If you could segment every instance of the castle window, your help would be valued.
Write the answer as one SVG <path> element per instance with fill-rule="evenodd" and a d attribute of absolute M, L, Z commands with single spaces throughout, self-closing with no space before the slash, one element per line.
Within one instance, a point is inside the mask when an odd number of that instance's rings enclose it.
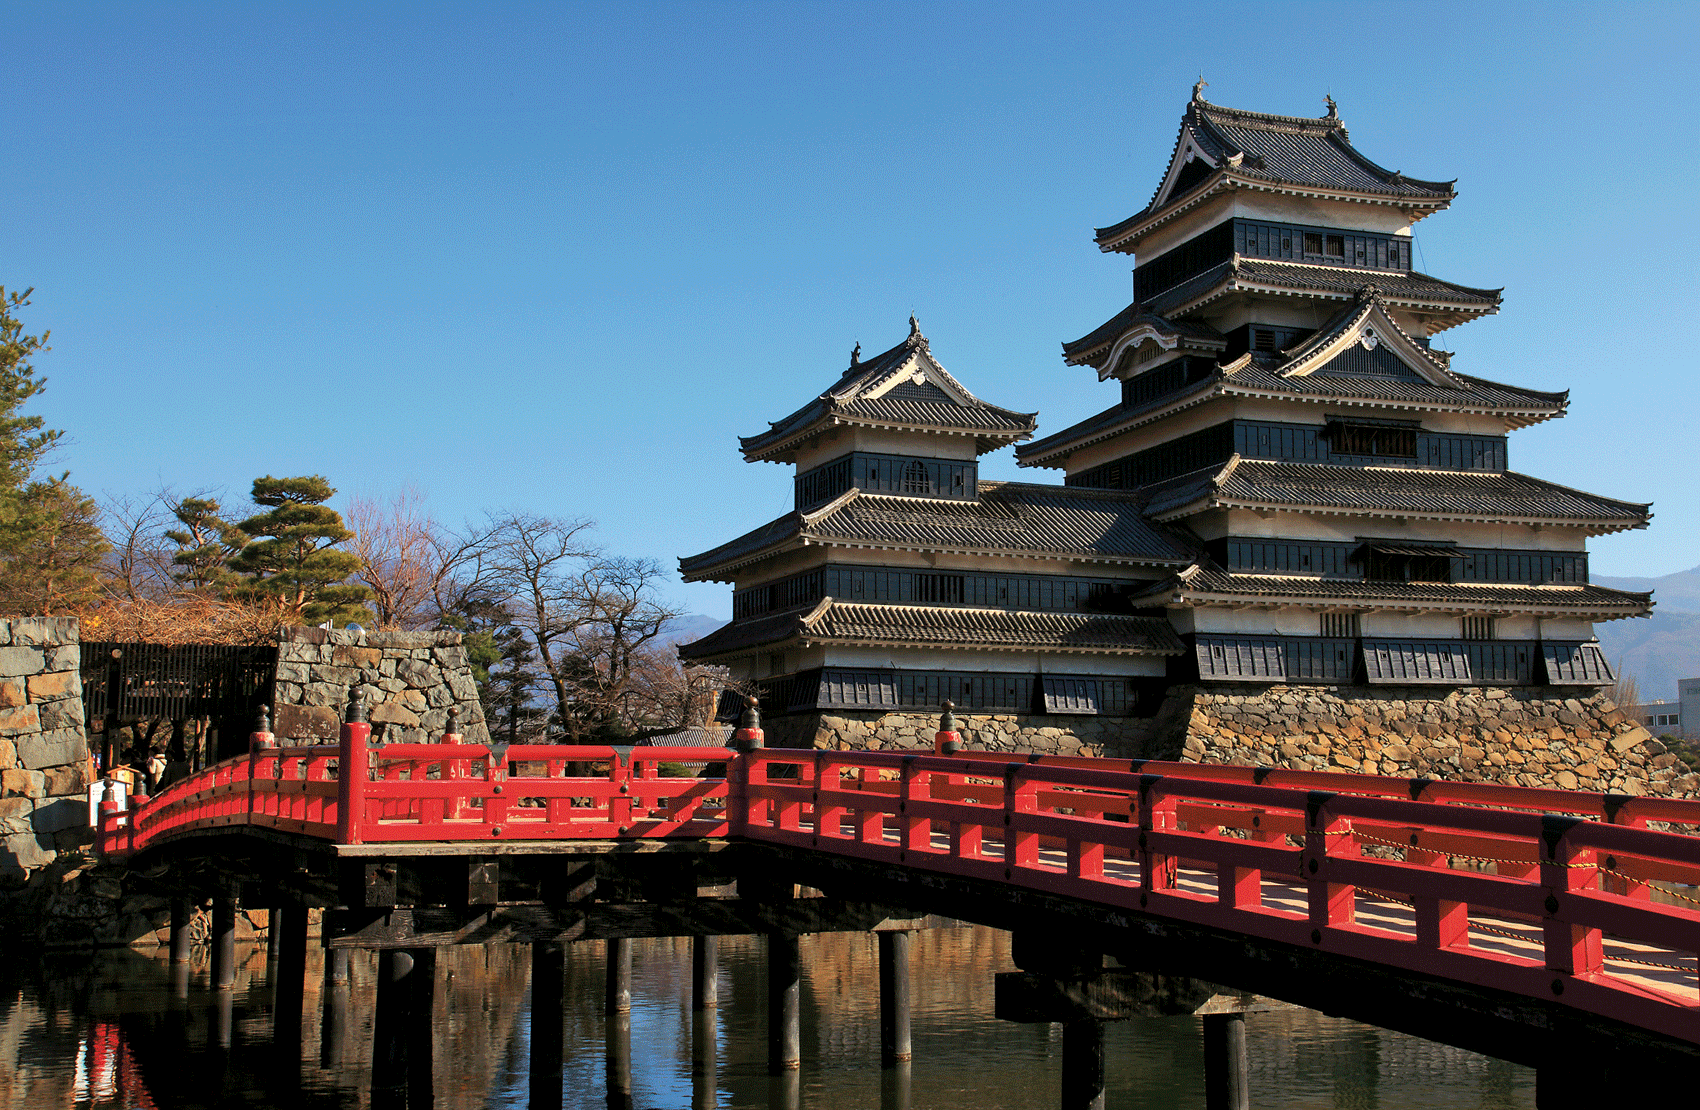
<path fill-rule="evenodd" d="M 1345 251 L 1344 236 L 1328 235 L 1325 238 L 1325 254 L 1330 257 L 1345 258 Z"/>
<path fill-rule="evenodd" d="M 1261 329 L 1254 329 L 1253 334 L 1254 338 L 1253 349 L 1259 351 L 1277 351 L 1277 335 L 1273 330 Z"/>
<path fill-rule="evenodd" d="M 932 486 L 925 465 L 918 461 L 912 461 L 904 468 L 902 487 L 903 493 L 926 494 L 932 493 Z"/>
<path fill-rule="evenodd" d="M 1413 458 L 1417 456 L 1417 428 L 1336 422 L 1329 422 L 1324 433 L 1330 442 L 1331 453 L 1337 454 Z"/>
<path fill-rule="evenodd" d="M 1488 616 L 1466 616 L 1461 619 L 1461 626 L 1462 638 L 1466 640 L 1483 641 L 1495 639 L 1495 618 Z"/>
<path fill-rule="evenodd" d="M 1320 615 L 1320 635 L 1326 638 L 1358 638 L 1361 634 L 1361 624 L 1360 615 L 1356 613 L 1325 613 Z"/>
<path fill-rule="evenodd" d="M 1304 252 L 1307 254 L 1315 254 L 1320 255 L 1322 252 L 1322 236 L 1318 233 L 1304 233 Z"/>

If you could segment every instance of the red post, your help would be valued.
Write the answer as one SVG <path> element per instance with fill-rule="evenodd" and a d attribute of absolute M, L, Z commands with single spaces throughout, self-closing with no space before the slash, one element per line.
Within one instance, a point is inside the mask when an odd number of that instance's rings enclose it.
<path fill-rule="evenodd" d="M 953 703 L 947 699 L 943 704 L 943 711 L 934 743 L 935 754 L 946 756 L 955 755 L 961 750 L 962 744 L 953 712 Z"/>
<path fill-rule="evenodd" d="M 250 737 L 250 752 L 256 752 L 277 747 L 272 729 L 269 714 L 267 707 L 262 707 L 257 718 L 255 728 Z"/>
<path fill-rule="evenodd" d="M 337 839 L 340 844 L 361 844 L 365 817 L 365 789 L 370 767 L 368 743 L 371 731 L 362 702 L 355 700 L 350 703 L 348 718 L 341 729 L 339 758 Z"/>
<path fill-rule="evenodd" d="M 448 745 L 459 745 L 463 743 L 463 735 L 459 729 L 459 709 L 451 705 L 447 711 L 447 717 L 441 743 Z M 458 758 L 444 759 L 441 765 L 441 775 L 444 780 L 458 780 L 467 777 Z M 465 812 L 465 801 L 462 795 L 456 795 L 445 800 L 446 817 L 451 820 L 457 820 L 463 817 Z"/>
<path fill-rule="evenodd" d="M 1542 854 L 1539 878 L 1548 891 L 1542 925 L 1544 949 L 1547 969 L 1571 975 L 1583 975 L 1600 971 L 1603 965 L 1602 930 L 1572 924 L 1566 915 L 1565 897 L 1570 891 L 1591 889 L 1597 881 L 1598 871 L 1590 865 L 1597 861 L 1593 848 L 1573 848 L 1565 835 L 1570 828 L 1582 823 L 1582 819 L 1548 814 L 1541 818 Z"/>

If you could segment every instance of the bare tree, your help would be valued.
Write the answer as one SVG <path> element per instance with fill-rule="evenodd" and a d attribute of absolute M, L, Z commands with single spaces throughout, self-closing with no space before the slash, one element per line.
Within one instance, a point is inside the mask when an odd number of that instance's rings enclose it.
<path fill-rule="evenodd" d="M 572 718 L 579 669 L 574 660 L 580 632 L 594 619 L 594 609 L 586 603 L 580 576 L 582 565 L 598 554 L 585 535 L 594 525 L 584 518 L 558 519 L 529 514 L 514 514 L 493 519 L 477 565 L 482 577 L 481 588 L 531 640 L 540 664 L 554 693 L 563 725 Z"/>
<path fill-rule="evenodd" d="M 682 615 L 683 610 L 661 603 L 655 595 L 665 573 L 655 560 L 615 557 L 593 560 L 584 567 L 579 578 L 581 604 L 586 617 L 570 635 L 578 684 L 574 714 L 587 730 L 620 719 L 629 698 L 635 694 L 634 677 L 641 668 L 654 662 L 652 658 L 668 623 Z"/>
<path fill-rule="evenodd" d="M 164 536 L 167 526 L 175 520 L 171 509 L 178 499 L 170 489 L 163 489 L 148 497 L 121 496 L 108 499 L 101 506 L 102 528 L 111 547 L 105 562 L 103 584 L 105 596 L 110 600 L 123 602 L 162 601 L 178 591 L 173 562 L 174 547 Z"/>
<path fill-rule="evenodd" d="M 355 577 L 373 592 L 369 603 L 375 612 L 379 630 L 413 630 L 426 627 L 434 617 L 434 601 L 442 578 L 453 571 L 440 558 L 446 546 L 439 538 L 440 527 L 425 508 L 423 496 L 417 488 L 410 485 L 386 500 L 357 496 L 349 500 L 343 521 L 355 534 L 346 548 L 360 560 Z"/>

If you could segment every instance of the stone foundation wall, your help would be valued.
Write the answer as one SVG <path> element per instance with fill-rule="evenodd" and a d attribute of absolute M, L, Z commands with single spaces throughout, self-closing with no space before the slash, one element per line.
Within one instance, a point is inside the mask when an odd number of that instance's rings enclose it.
<path fill-rule="evenodd" d="M 87 789 L 92 777 L 89 746 L 84 732 L 78 621 L 70 618 L 0 618 L 0 886 L 15 888 L 54 862 L 58 855 L 93 842 L 87 818 Z"/>
<path fill-rule="evenodd" d="M 432 742 L 443 734 L 449 706 L 459 708 L 459 726 L 467 743 L 484 744 L 489 739 L 466 651 L 457 632 L 361 632 L 300 627 L 285 629 L 280 637 L 273 710 L 274 731 L 279 740 L 336 741 L 352 693 L 357 691 L 367 707 L 375 738 L 385 742 Z"/>
<path fill-rule="evenodd" d="M 1580 690 L 1573 696 L 1547 688 L 1428 688 L 1191 685 L 1174 686 L 1153 718 L 958 714 L 959 733 L 971 749 L 1117 757 L 1341 771 L 1622 793 L 1691 796 L 1700 793 L 1700 776 L 1597 690 Z M 779 716 L 763 722 L 768 746 L 862 750 L 931 748 L 938 721 L 936 713 L 840 712 Z"/>
<path fill-rule="evenodd" d="M 1094 756 L 1122 754 L 1126 748 L 1142 744 L 1155 727 L 1151 719 L 1027 714 L 957 714 L 958 731 L 966 745 L 977 750 Z M 875 711 L 838 711 L 790 715 L 764 720 L 765 743 L 771 747 L 810 747 L 841 750 L 931 749 L 940 722 L 938 713 L 882 713 Z"/>
<path fill-rule="evenodd" d="M 1148 739 L 1141 753 L 1151 758 L 1369 773 L 1621 793 L 1692 796 L 1700 786 L 1700 776 L 1597 690 L 1580 690 L 1572 697 L 1548 688 L 1464 688 L 1441 691 L 1419 688 L 1282 686 L 1190 687 L 1174 688 L 1163 712 L 1170 725 Z"/>

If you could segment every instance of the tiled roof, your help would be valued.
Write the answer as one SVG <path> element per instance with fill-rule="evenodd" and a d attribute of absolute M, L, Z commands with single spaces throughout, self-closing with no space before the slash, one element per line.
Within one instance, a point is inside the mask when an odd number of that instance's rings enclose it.
<path fill-rule="evenodd" d="M 1333 112 L 1321 118 L 1287 117 L 1226 108 L 1205 102 L 1194 90 L 1171 154 L 1170 167 L 1189 140 L 1217 169 L 1190 188 L 1162 196 L 1162 185 L 1143 210 L 1118 224 L 1097 230 L 1096 239 L 1107 248 L 1125 233 L 1223 177 L 1291 186 L 1324 192 L 1342 192 L 1399 200 L 1428 209 L 1443 207 L 1456 195 L 1452 183 L 1413 179 L 1372 162 L 1353 147 L 1343 122 Z"/>
<path fill-rule="evenodd" d="M 1206 507 L 1271 507 L 1323 513 L 1383 516 L 1430 516 L 1456 520 L 1491 521 L 1505 519 L 1582 524 L 1599 533 L 1646 526 L 1651 505 L 1623 502 L 1579 491 L 1514 472 L 1468 472 L 1340 466 L 1247 459 L 1236 455 L 1224 466 L 1145 487 L 1151 498 L 1145 512 L 1154 519 L 1179 518 Z"/>
<path fill-rule="evenodd" d="M 1234 574 L 1212 567 L 1199 567 L 1185 572 L 1159 593 L 1179 593 L 1184 597 L 1212 596 L 1259 597 L 1324 602 L 1361 602 L 1379 607 L 1539 610 L 1558 612 L 1610 613 L 1615 616 L 1642 615 L 1652 610 L 1651 594 L 1622 591 L 1596 585 L 1557 585 L 1402 583 L 1307 577 Z"/>
<path fill-rule="evenodd" d="M 732 727 L 721 724 L 685 727 L 673 732 L 654 735 L 637 741 L 634 746 L 679 747 L 725 747 L 731 738 Z"/>
<path fill-rule="evenodd" d="M 1355 402 L 1381 407 L 1480 411 L 1511 416 L 1514 426 L 1522 426 L 1563 414 L 1568 402 L 1568 392 L 1543 392 L 1504 384 L 1449 371 L 1463 388 L 1451 389 L 1416 380 L 1368 376 L 1332 376 L 1315 373 L 1289 377 L 1279 374 L 1282 356 L 1254 351 L 1195 384 L 1135 406 L 1114 406 L 1053 434 L 1015 448 L 1020 465 L 1046 465 L 1039 461 L 1064 449 L 1072 449 L 1110 437 L 1125 428 L 1144 424 L 1151 415 L 1186 403 L 1198 403 L 1218 395 L 1243 395 L 1249 391 L 1286 395 L 1298 400 Z"/>
<path fill-rule="evenodd" d="M 773 458 L 821 423 L 869 422 L 974 433 L 981 453 L 1030 435 L 1037 417 L 990 405 L 971 394 L 931 356 L 929 343 L 912 318 L 910 335 L 902 343 L 866 361 L 854 361 L 839 380 L 823 394 L 755 436 L 740 438 L 741 448 L 749 461 Z M 900 395 L 904 382 L 893 385 L 893 378 L 907 379 L 918 373 L 924 377 L 924 399 Z"/>
<path fill-rule="evenodd" d="M 678 650 L 684 657 L 702 659 L 797 639 L 818 644 L 862 644 L 991 650 L 1022 650 L 1157 655 L 1181 654 L 1185 649 L 1165 618 L 1071 612 L 1043 612 L 859 603 L 825 598 L 811 610 L 800 609 L 747 622 L 745 632 L 724 636 L 734 625 Z"/>
<path fill-rule="evenodd" d="M 1112 344 L 1121 336 L 1139 326 L 1148 326 L 1161 334 L 1219 348 L 1225 344 L 1225 338 L 1216 328 L 1201 322 L 1170 320 L 1149 310 L 1147 306 L 1135 302 L 1079 340 L 1062 343 L 1066 359 L 1079 362 L 1081 356 Z"/>
<path fill-rule="evenodd" d="M 975 501 L 948 501 L 869 493 L 854 489 L 809 514 L 792 513 L 713 550 L 680 560 L 680 571 L 689 581 L 725 572 L 798 543 L 937 551 L 1011 553 L 1139 565 L 1176 565 L 1191 561 L 1187 541 L 1141 518 L 1137 495 L 1112 491 L 1081 490 L 1050 485 L 982 481 Z"/>
<path fill-rule="evenodd" d="M 1188 310 L 1230 292 L 1247 289 L 1269 289 L 1341 299 L 1354 298 L 1368 286 L 1374 286 L 1386 303 L 1402 307 L 1445 308 L 1471 314 L 1495 312 L 1502 299 L 1501 290 L 1466 287 L 1414 271 L 1399 273 L 1235 257 L 1154 296 L 1148 307 L 1160 316 Z"/>

